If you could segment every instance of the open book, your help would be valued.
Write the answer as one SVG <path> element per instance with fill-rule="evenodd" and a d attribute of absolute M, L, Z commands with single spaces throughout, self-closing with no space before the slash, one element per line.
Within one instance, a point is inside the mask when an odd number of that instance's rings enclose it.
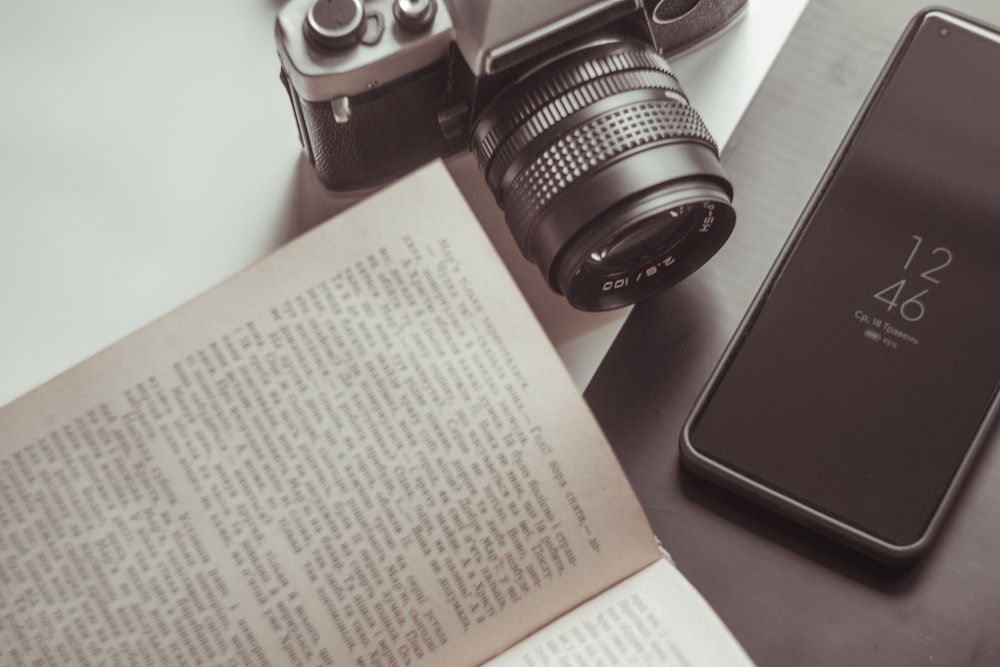
<path fill-rule="evenodd" d="M 289 244 L 245 271 L 0 410 L 0 665 L 351 665 L 568 664 L 740 665 L 750 662 L 715 614 L 659 551 L 643 514 L 601 431 L 442 164 L 435 162 Z"/>

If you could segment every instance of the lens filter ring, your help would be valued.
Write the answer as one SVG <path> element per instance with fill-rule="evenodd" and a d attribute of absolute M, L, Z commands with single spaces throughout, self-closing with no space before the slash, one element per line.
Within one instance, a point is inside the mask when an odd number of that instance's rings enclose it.
<path fill-rule="evenodd" d="M 735 223 L 735 212 L 726 193 L 717 183 L 692 179 L 653 189 L 619 202 L 566 243 L 551 265 L 555 286 L 575 308 L 594 311 L 607 310 L 635 303 L 674 285 L 692 273 L 714 255 L 730 235 Z"/>

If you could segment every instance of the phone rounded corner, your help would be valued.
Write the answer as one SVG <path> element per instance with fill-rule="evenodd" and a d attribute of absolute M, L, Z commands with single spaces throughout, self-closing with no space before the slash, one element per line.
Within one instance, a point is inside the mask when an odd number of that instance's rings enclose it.
<path fill-rule="evenodd" d="M 912 568 L 920 562 L 928 550 L 933 538 L 927 533 L 915 541 L 911 543 L 903 545 L 888 544 L 883 542 L 879 542 L 874 544 L 864 545 L 863 551 L 884 565 L 900 570 Z"/>
<path fill-rule="evenodd" d="M 699 459 L 703 456 L 696 450 L 691 438 L 691 425 L 689 419 L 684 425 L 678 439 L 678 445 L 679 457 L 682 465 L 690 470 L 699 463 Z"/>
<path fill-rule="evenodd" d="M 681 464 L 688 470 L 701 476 L 705 476 L 706 471 L 710 468 L 710 459 L 696 447 L 693 437 L 693 431 L 701 408 L 702 400 L 700 397 L 686 419 L 681 429 L 678 439 L 678 448 Z"/>
<path fill-rule="evenodd" d="M 936 3 L 931 3 L 924 6 L 915 13 L 911 20 L 915 23 L 921 22 L 931 15 L 940 13 L 949 15 L 953 15 L 954 11 L 944 5 Z"/>

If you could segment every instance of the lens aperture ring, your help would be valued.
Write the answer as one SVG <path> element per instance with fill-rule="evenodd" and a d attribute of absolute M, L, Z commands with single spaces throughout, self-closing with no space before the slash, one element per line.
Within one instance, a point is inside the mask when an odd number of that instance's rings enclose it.
<path fill-rule="evenodd" d="M 518 175 L 506 190 L 503 206 L 514 237 L 524 253 L 531 228 L 544 207 L 573 184 L 595 169 L 603 167 L 631 151 L 675 140 L 693 141 L 707 145 L 717 154 L 717 148 L 702 119 L 689 104 L 667 98 L 634 103 L 596 117 L 557 139 L 520 169 Z"/>
<path fill-rule="evenodd" d="M 501 192 L 498 188 L 511 164 L 528 145 L 558 123 L 577 112 L 590 107 L 599 101 L 621 93 L 638 90 L 659 90 L 683 104 L 688 104 L 679 85 L 672 75 L 660 71 L 636 70 L 616 73 L 588 82 L 536 109 L 534 114 L 512 131 L 488 160 L 480 163 L 489 187 L 496 192 Z"/>
<path fill-rule="evenodd" d="M 505 93 L 504 98 L 511 102 L 509 108 L 497 108 L 487 111 L 474 127 L 471 144 L 481 166 L 488 164 L 497 148 L 514 129 L 541 108 L 570 91 L 586 83 L 615 73 L 633 70 L 651 70 L 664 73 L 674 80 L 671 87 L 680 91 L 680 86 L 666 60 L 654 52 L 637 49 L 604 54 L 579 62 L 564 64 L 560 62 L 560 69 L 544 72 L 545 76 L 536 81 L 537 77 L 531 77 L 517 86 L 519 90 Z"/>

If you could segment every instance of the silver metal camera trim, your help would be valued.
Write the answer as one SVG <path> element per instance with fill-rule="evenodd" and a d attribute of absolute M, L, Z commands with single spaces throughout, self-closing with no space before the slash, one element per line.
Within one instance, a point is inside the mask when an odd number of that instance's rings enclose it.
<path fill-rule="evenodd" d="M 341 51 L 313 48 L 304 37 L 303 28 L 314 0 L 292 0 L 279 12 L 275 27 L 279 58 L 294 88 L 303 99 L 314 102 L 323 102 L 355 96 L 425 67 L 446 56 L 452 43 L 456 44 L 473 73 L 478 76 L 492 73 L 513 54 L 530 45 L 547 40 L 569 27 L 615 9 L 631 11 L 641 9 L 641 0 L 548 0 L 529 3 L 512 3 L 508 0 L 439 0 L 434 22 L 425 31 L 415 34 L 402 29 L 394 20 L 392 0 L 365 0 L 364 7 L 367 14 L 380 13 L 387 24 L 383 37 L 375 44 L 359 44 Z"/>
<path fill-rule="evenodd" d="M 409 33 L 396 24 L 392 8 L 393 0 L 368 0 L 363 3 L 367 14 L 378 12 L 387 24 L 384 33 L 376 44 L 359 44 L 341 51 L 316 49 L 306 42 L 303 31 L 308 12 L 314 0 L 292 0 L 279 12 L 275 27 L 279 58 L 294 88 L 303 99 L 314 102 L 323 102 L 354 96 L 430 65 L 448 54 L 455 32 L 450 15 L 440 6 L 431 25 L 419 34 Z"/>
<path fill-rule="evenodd" d="M 478 76 L 495 73 L 501 69 L 498 65 L 525 47 L 545 40 L 571 26 L 618 7 L 636 10 L 641 9 L 641 0 L 536 0 L 532 2 L 512 2 L 508 0 L 438 0 L 446 5 L 457 27 L 456 44 L 473 73 Z M 508 10 L 510 14 L 499 14 Z"/>

